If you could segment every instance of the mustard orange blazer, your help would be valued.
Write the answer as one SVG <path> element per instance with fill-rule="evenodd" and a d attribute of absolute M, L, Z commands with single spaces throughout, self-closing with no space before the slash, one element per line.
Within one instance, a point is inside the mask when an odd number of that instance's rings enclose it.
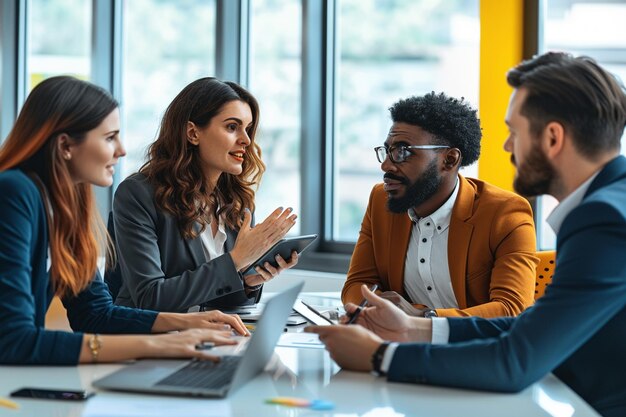
<path fill-rule="evenodd" d="M 448 258 L 451 283 L 459 308 L 436 309 L 439 316 L 470 316 L 493 317 L 517 315 L 533 303 L 537 259 L 534 222 L 530 205 L 524 198 L 479 180 L 459 176 L 459 192 L 452 211 L 448 239 Z M 387 196 L 381 183 L 372 189 L 367 210 L 363 219 L 359 237 L 353 253 L 346 281 L 342 291 L 342 302 L 359 303 L 362 299 L 360 284 L 378 284 L 381 291 L 394 291 L 407 298 L 403 285 L 405 261 L 411 234 L 412 224 L 407 213 L 393 214 L 386 208 Z M 415 304 L 422 308 L 426 306 Z"/>

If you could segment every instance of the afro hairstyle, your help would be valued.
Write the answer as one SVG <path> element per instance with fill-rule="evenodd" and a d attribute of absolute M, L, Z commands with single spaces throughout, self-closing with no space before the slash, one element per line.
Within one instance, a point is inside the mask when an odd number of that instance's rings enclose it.
<path fill-rule="evenodd" d="M 422 96 L 414 96 L 397 101 L 389 108 L 393 123 L 405 123 L 419 127 L 433 135 L 437 144 L 447 145 L 460 150 L 462 156 L 461 167 L 470 165 L 476 161 L 480 154 L 480 144 L 482 133 L 476 109 L 472 108 L 463 98 L 459 99 L 449 97 L 442 93 L 432 92 Z"/>

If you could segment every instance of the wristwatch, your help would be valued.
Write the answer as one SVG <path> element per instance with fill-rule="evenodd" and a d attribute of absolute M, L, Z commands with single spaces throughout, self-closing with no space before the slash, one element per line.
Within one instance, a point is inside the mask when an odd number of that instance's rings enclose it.
<path fill-rule="evenodd" d="M 377 376 L 383 376 L 387 374 L 381 370 L 381 368 L 385 353 L 390 343 L 391 342 L 382 342 L 372 356 L 371 360 L 372 366 L 372 373 Z"/>
<path fill-rule="evenodd" d="M 428 318 L 434 317 L 438 317 L 438 315 L 435 309 L 426 309 L 423 314 L 423 317 Z"/>

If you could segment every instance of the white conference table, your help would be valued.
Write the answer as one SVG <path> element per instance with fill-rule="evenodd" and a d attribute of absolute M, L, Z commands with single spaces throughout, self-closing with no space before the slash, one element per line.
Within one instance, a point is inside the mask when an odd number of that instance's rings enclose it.
<path fill-rule="evenodd" d="M 274 356 L 265 371 L 225 399 L 204 399 L 136 394 L 97 390 L 95 396 L 83 402 L 60 401 L 14 398 L 21 408 L 14 410 L 0 407 L 0 416 L 108 417 L 113 416 L 141 417 L 176 416 L 207 417 L 250 416 L 255 417 L 274 416 L 297 417 L 307 416 L 332 417 L 369 417 L 432 416 L 531 417 L 535 416 L 574 417 L 599 416 L 594 410 L 570 389 L 551 374 L 518 394 L 493 393 L 410 384 L 391 383 L 369 374 L 343 371 L 332 361 L 325 349 L 309 348 L 277 347 Z M 120 364 L 101 364 L 72 367 L 34 366 L 0 366 L 0 397 L 8 397 L 11 391 L 27 386 L 74 390 L 94 390 L 90 383 L 126 365 Z M 330 412 L 268 404 L 264 401 L 277 395 L 330 401 L 336 405 Z M 216 353 L 225 353 L 233 347 L 218 347 Z"/>
<path fill-rule="evenodd" d="M 107 391 L 98 391 L 95 396 L 83 402 L 56 401 L 18 398 L 14 399 L 20 406 L 19 410 L 0 409 L 1 416 L 61 416 L 65 417 L 128 416 L 190 416 L 194 417 L 215 416 L 275 416 L 296 417 L 300 416 L 349 417 L 451 416 L 514 417 L 550 416 L 555 417 L 581 417 L 598 415 L 581 399 L 555 377 L 550 375 L 518 394 L 503 394 L 406 384 L 390 383 L 369 374 L 341 371 L 324 350 L 278 347 L 271 367 L 226 399 L 203 399 L 122 393 Z M 91 381 L 106 375 L 124 365 L 83 365 L 76 367 L 46 367 L 0 366 L 0 396 L 8 397 L 10 392 L 23 386 L 92 390 Z M 266 404 L 264 400 L 277 396 L 291 396 L 332 401 L 336 405 L 333 411 L 319 411 Z"/>

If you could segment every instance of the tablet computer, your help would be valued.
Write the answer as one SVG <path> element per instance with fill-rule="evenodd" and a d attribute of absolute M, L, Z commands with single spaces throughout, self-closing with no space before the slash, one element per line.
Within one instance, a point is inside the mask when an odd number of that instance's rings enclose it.
<path fill-rule="evenodd" d="M 289 237 L 282 239 L 273 246 L 263 255 L 250 265 L 250 267 L 243 272 L 243 275 L 252 275 L 257 274 L 256 267 L 259 266 L 263 267 L 264 263 L 268 262 L 277 269 L 278 265 L 275 259 L 276 255 L 281 255 L 281 257 L 287 261 L 291 258 L 291 254 L 294 250 L 299 254 L 306 250 L 317 237 L 317 233 L 311 235 L 306 235 L 293 237 Z"/>

